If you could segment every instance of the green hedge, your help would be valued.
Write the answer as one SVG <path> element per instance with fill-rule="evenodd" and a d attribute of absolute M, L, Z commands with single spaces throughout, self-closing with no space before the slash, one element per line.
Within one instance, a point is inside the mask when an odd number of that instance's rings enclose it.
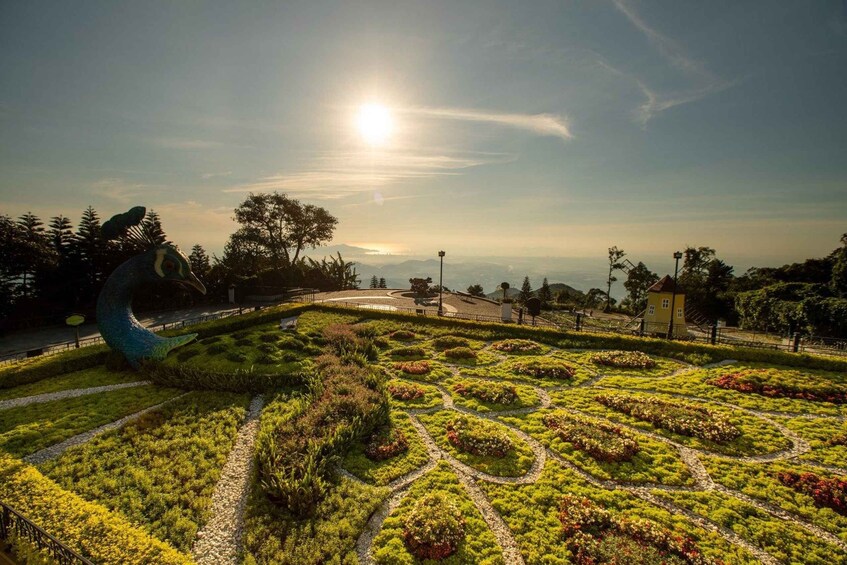
<path fill-rule="evenodd" d="M 297 304 L 287 304 L 265 308 L 259 311 L 249 313 L 191 325 L 186 327 L 169 329 L 158 334 L 170 337 L 192 333 L 198 333 L 197 340 L 225 333 L 230 333 L 240 330 L 280 320 L 281 318 L 299 315 L 313 307 L 311 304 L 295 303 Z"/>
<path fill-rule="evenodd" d="M 149 362 L 144 364 L 142 370 L 149 379 L 160 385 L 188 389 L 214 390 L 236 392 L 249 392 L 258 393 L 290 386 L 304 385 L 306 378 L 302 373 L 290 374 L 265 374 L 256 372 L 252 370 L 241 370 L 231 373 L 209 371 L 202 368 L 185 364 L 173 365 L 156 362 Z"/>
<path fill-rule="evenodd" d="M 122 517 L 61 488 L 30 466 L 5 454 L 0 454 L 0 499 L 80 554 L 96 563 L 130 565 L 145 565 L 151 563 L 166 565 L 187 565 L 192 562 L 188 557 L 132 525 Z"/>
<path fill-rule="evenodd" d="M 106 345 L 96 345 L 69 351 L 65 353 L 39 357 L 0 369 L 0 388 L 11 388 L 23 384 L 30 384 L 51 377 L 71 372 L 87 369 L 105 363 L 110 351 Z"/>

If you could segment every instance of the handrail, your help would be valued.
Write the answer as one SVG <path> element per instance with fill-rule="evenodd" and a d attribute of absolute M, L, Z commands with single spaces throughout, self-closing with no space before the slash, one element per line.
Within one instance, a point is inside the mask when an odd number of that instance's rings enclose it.
<path fill-rule="evenodd" d="M 94 565 L 91 561 L 80 555 L 11 507 L 4 503 L 0 502 L 1 511 L 0 516 L 0 539 L 8 541 L 11 534 L 21 537 L 33 544 L 40 550 L 49 552 L 52 558 L 62 565 Z"/>

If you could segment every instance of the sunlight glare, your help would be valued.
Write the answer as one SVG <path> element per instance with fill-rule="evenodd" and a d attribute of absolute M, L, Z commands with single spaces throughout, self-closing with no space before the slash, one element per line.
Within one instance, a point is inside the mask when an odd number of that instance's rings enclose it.
<path fill-rule="evenodd" d="M 377 146 L 384 145 L 392 132 L 393 124 L 391 116 L 388 109 L 384 106 L 380 104 L 365 104 L 360 107 L 357 116 L 356 124 L 360 134 L 366 143 L 373 146 Z"/>

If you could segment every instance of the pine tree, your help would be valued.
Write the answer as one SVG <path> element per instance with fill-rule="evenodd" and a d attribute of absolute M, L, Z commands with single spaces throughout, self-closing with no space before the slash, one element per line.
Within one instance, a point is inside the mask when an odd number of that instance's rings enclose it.
<path fill-rule="evenodd" d="M 388 287 L 387 286 L 386 280 L 384 277 L 380 277 L 378 285 L 378 288 L 384 289 Z"/>
<path fill-rule="evenodd" d="M 141 225 L 144 232 L 149 238 L 153 245 L 171 244 L 166 235 L 163 229 L 159 215 L 153 210 L 149 210 L 141 224 Z"/>
<path fill-rule="evenodd" d="M 61 259 L 65 258 L 69 254 L 73 238 L 73 226 L 70 219 L 60 214 L 52 218 L 49 225 L 50 226 L 49 235 L 52 245 L 54 249 Z"/>
<path fill-rule="evenodd" d="M 373 275 L 370 282 L 370 289 L 374 289 L 378 288 L 379 282 L 379 281 L 376 275 Z"/>
<path fill-rule="evenodd" d="M 206 276 L 211 269 L 210 259 L 203 247 L 199 244 L 195 244 L 192 248 L 189 258 L 192 270 L 197 276 L 202 278 Z"/>
<path fill-rule="evenodd" d="M 73 238 L 72 247 L 72 252 L 78 260 L 87 282 L 88 292 L 94 292 L 102 279 L 103 275 L 107 249 L 106 243 L 103 239 L 101 233 L 101 227 L 99 215 L 90 205 L 83 213 L 80 223 Z"/>
<path fill-rule="evenodd" d="M 520 291 L 518 296 L 518 300 L 521 304 L 525 304 L 532 296 L 532 290 L 530 282 L 527 275 L 524 280 Z"/>
<path fill-rule="evenodd" d="M 547 277 L 545 277 L 540 288 L 538 292 L 538 297 L 541 303 L 541 307 L 545 309 L 549 308 L 552 301 L 552 292 L 549 285 Z"/>
<path fill-rule="evenodd" d="M 55 261 L 55 256 L 52 252 L 49 238 L 45 230 L 43 222 L 36 216 L 31 213 L 27 213 L 19 217 L 17 224 L 24 245 L 19 260 L 20 274 L 22 278 L 21 292 L 26 299 L 31 293 L 33 280 L 39 272 Z"/>

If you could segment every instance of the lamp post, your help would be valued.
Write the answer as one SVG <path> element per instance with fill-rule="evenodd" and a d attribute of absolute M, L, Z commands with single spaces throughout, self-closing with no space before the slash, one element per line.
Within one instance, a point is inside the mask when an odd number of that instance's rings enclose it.
<path fill-rule="evenodd" d="M 443 259 L 446 253 L 442 250 L 437 253 L 440 258 L 440 267 L 439 290 L 439 300 L 438 315 L 441 316 L 443 315 Z"/>
<path fill-rule="evenodd" d="M 675 261 L 675 272 L 673 282 L 672 296 L 670 317 L 668 339 L 673 339 L 675 308 L 675 299 L 677 287 L 677 283 L 678 267 L 679 261 L 682 257 L 682 253 L 678 251 L 673 254 Z"/>

